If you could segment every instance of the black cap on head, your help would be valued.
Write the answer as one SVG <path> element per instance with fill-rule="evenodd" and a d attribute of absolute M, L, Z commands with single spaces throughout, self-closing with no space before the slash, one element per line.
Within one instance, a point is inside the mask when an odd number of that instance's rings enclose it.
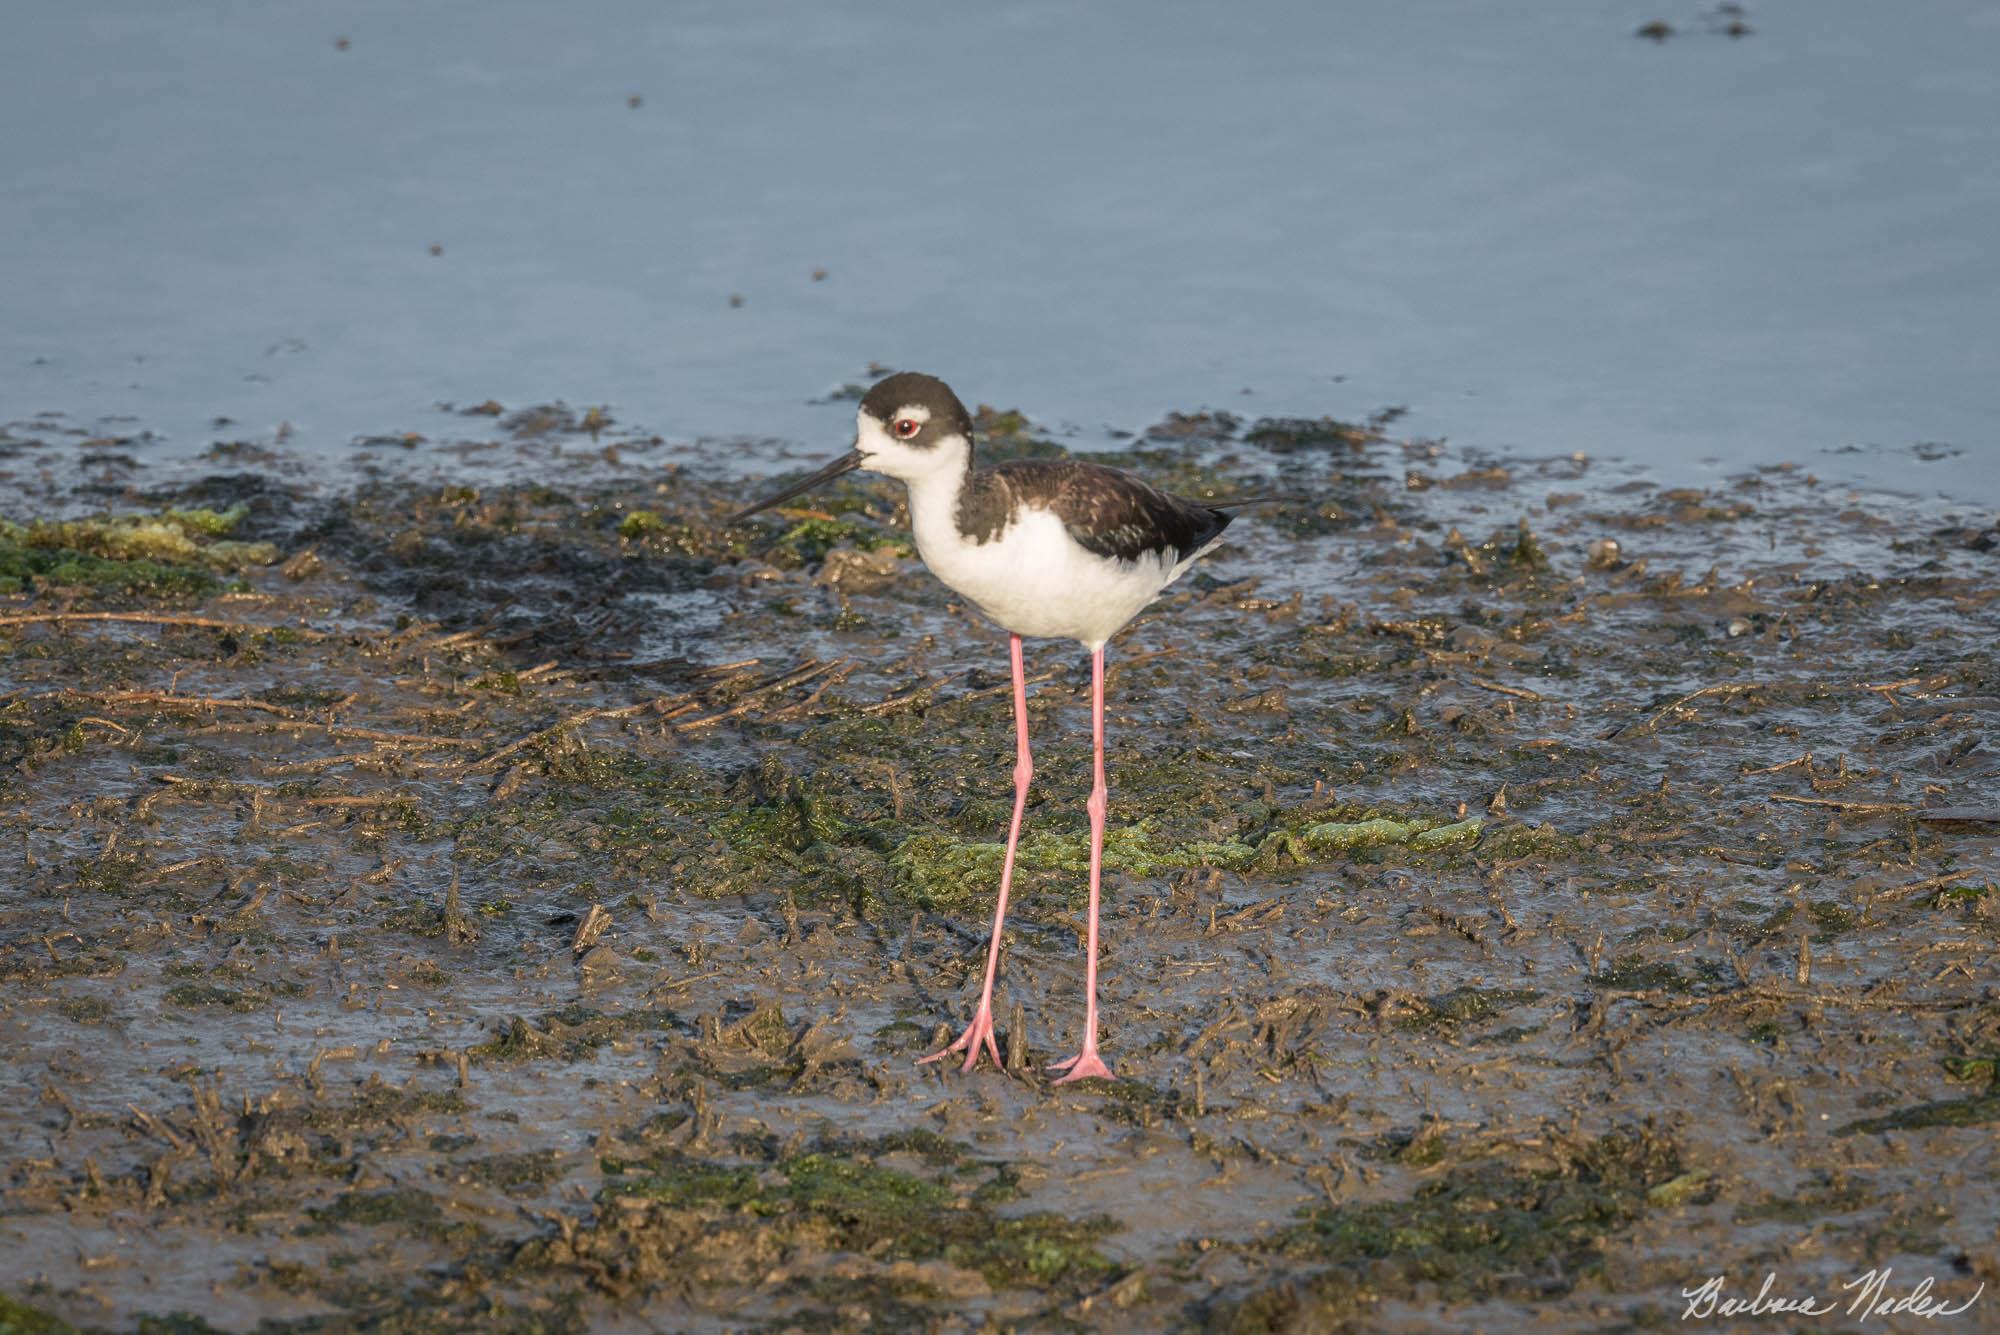
<path fill-rule="evenodd" d="M 918 372 L 898 372 L 876 383 L 861 400 L 861 411 L 886 424 L 898 410 L 907 407 L 920 407 L 928 410 L 928 424 L 923 436 L 929 440 L 948 433 L 955 433 L 970 441 L 972 434 L 971 417 L 949 385 L 936 377 Z"/>

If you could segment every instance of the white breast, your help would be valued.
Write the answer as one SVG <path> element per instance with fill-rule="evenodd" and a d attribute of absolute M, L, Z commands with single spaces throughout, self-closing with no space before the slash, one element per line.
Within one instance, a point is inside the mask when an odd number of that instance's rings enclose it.
<path fill-rule="evenodd" d="M 980 544 L 961 534 L 955 522 L 956 488 L 911 487 L 912 527 L 918 551 L 932 572 L 1002 628 L 1026 636 L 1075 638 L 1094 651 L 1130 620 L 1193 561 L 1179 561 L 1175 552 L 1125 562 L 1098 556 L 1077 545 L 1053 512 L 1027 507 L 998 537 Z"/>

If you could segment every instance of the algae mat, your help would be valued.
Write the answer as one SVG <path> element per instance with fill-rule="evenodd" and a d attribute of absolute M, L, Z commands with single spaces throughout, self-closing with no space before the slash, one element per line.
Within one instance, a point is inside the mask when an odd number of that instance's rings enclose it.
<path fill-rule="evenodd" d="M 1956 1301 L 1996 1278 L 1996 828 L 1996 534 L 1991 518 L 1762 471 L 1715 492 L 1669 491 L 1574 460 L 1468 463 L 1376 424 L 1173 417 L 1121 459 L 1192 495 L 1284 494 L 1113 645 L 1104 1043 L 1117 1083 L 1054 1090 L 1038 1066 L 1074 1046 L 1078 1021 L 1088 674 L 1068 646 L 1032 647 L 1038 776 L 1000 989 L 1007 1071 L 961 1076 L 912 1063 L 962 1025 L 977 987 L 1012 763 L 1003 645 L 910 559 L 893 491 L 861 482 L 745 530 L 717 526 L 745 489 L 554 407 L 469 420 L 561 485 L 369 476 L 347 491 L 289 481 L 283 462 L 168 484 L 102 443 L 14 427 L 9 458 L 85 457 L 82 480 L 42 486 L 0 525 L 0 837 L 12 864 L 0 913 L 0 1330 L 748 1330 L 1636 1328 L 1673 1321 L 1709 1277 L 1825 1295 L 1874 1266 Z M 1018 414 L 985 416 L 994 452 L 1055 452 Z"/>

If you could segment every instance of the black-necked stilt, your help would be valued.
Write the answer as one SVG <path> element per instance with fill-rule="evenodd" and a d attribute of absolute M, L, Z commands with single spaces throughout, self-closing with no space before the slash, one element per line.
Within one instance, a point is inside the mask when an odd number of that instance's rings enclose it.
<path fill-rule="evenodd" d="M 906 482 L 916 548 L 933 573 L 1009 632 L 1017 747 L 1013 806 L 981 998 L 976 1014 L 960 1038 L 924 1062 L 962 1051 L 969 1072 L 985 1049 L 1000 1064 L 993 1023 L 993 989 L 1016 851 L 1033 768 L 1028 735 L 1022 640 L 1024 636 L 1075 638 L 1091 652 L 1094 765 L 1091 796 L 1085 1028 L 1080 1053 L 1050 1068 L 1067 1072 L 1059 1082 L 1112 1075 L 1098 1053 L 1096 984 L 1101 866 L 1107 804 L 1104 756 L 1104 644 L 1216 542 L 1232 519 L 1227 506 L 1193 502 L 1158 490 L 1131 473 L 1081 460 L 1019 461 L 974 469 L 971 417 L 947 383 L 928 375 L 905 371 L 874 384 L 860 404 L 854 448 L 800 482 L 734 515 L 733 524 L 853 469 L 876 471 Z"/>

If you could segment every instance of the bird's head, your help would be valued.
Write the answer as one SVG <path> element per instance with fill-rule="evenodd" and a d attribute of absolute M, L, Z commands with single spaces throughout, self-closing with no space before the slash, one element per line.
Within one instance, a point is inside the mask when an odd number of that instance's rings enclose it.
<path fill-rule="evenodd" d="M 970 415 L 947 383 L 935 377 L 916 372 L 903 372 L 885 378 L 870 389 L 857 410 L 856 467 L 910 482 L 938 472 L 963 472 L 971 450 L 972 425 Z"/>
<path fill-rule="evenodd" d="M 858 409 L 854 448 L 793 485 L 735 514 L 729 522 L 735 523 L 855 469 L 873 471 L 911 483 L 933 476 L 963 473 L 971 456 L 972 425 L 970 415 L 950 387 L 938 378 L 918 372 L 900 372 L 881 380 L 866 393 Z"/>

